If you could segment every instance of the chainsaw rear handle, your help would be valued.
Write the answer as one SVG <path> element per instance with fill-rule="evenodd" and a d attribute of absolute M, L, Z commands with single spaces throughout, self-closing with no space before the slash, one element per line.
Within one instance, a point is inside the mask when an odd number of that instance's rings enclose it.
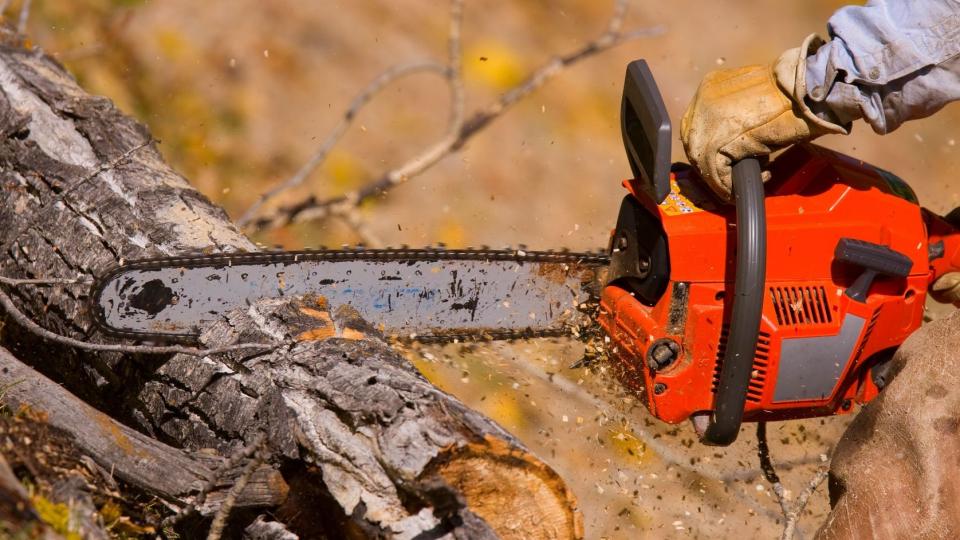
<path fill-rule="evenodd" d="M 732 173 L 736 212 L 737 246 L 734 289 L 729 338 L 722 363 L 718 386 L 714 398 L 714 407 L 707 427 L 701 438 L 702 442 L 709 445 L 726 446 L 735 441 L 742 423 L 748 387 L 752 372 L 762 313 L 766 263 L 766 221 L 763 185 L 759 163 L 755 158 L 746 158 L 734 164 Z"/>

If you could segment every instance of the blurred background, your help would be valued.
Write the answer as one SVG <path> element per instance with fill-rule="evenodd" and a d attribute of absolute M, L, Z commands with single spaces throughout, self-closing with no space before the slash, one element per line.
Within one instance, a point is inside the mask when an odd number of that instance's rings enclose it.
<path fill-rule="evenodd" d="M 422 60 L 445 61 L 449 5 L 437 0 L 314 0 L 70 0 L 34 0 L 27 30 L 34 44 L 54 54 L 90 92 L 107 96 L 151 129 L 168 161 L 236 219 L 268 188 L 290 177 L 328 135 L 355 94 L 391 65 Z M 624 28 L 660 27 L 659 35 L 633 41 L 574 65 L 491 124 L 463 148 L 420 176 L 361 208 L 362 218 L 383 245 L 527 245 L 531 248 L 595 249 L 604 246 L 623 193 L 619 183 L 629 173 L 620 138 L 618 112 L 625 65 L 636 57 L 649 60 L 675 124 L 704 73 L 717 67 L 769 62 L 813 32 L 824 34 L 827 19 L 843 2 L 832 0 L 671 1 L 633 0 Z M 568 481 L 580 500 L 589 538 L 778 536 L 781 526 L 778 506 L 766 483 L 758 475 L 753 427 L 746 427 L 737 444 L 725 451 L 699 446 L 688 426 L 666 426 L 652 420 L 600 367 L 567 369 L 583 352 L 579 343 L 537 340 L 525 343 L 417 348 L 404 351 L 432 381 L 503 424 L 549 462 Z M 517 0 L 467 3 L 464 10 L 463 53 L 467 114 L 495 99 L 553 56 L 570 52 L 599 35 L 607 25 L 612 2 L 590 0 Z M 426 73 L 392 84 L 360 114 L 351 130 L 304 186 L 277 201 L 293 201 L 309 194 L 327 198 L 360 186 L 413 156 L 442 135 L 447 123 L 448 90 L 439 76 Z M 957 181 L 960 107 L 951 107 L 929 119 L 911 123 L 882 138 L 861 123 L 850 137 L 821 139 L 820 143 L 892 171 L 912 184 L 924 205 L 941 214 L 958 205 Z M 800 491 L 844 428 L 845 418 L 772 424 L 771 449 L 788 489 Z M 339 221 L 285 227 L 256 236 L 257 241 L 290 249 L 357 242 L 356 233 Z M 823 485 L 800 522 L 800 535 L 810 538 L 829 508 Z M 684 159 L 677 141 L 673 158 Z"/>

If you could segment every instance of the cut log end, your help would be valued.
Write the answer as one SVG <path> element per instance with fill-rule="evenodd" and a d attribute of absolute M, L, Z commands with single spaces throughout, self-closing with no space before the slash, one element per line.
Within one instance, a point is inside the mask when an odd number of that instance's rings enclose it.
<path fill-rule="evenodd" d="M 469 508 L 488 523 L 503 540 L 557 540 L 582 538 L 584 534 L 582 516 L 577 509 L 576 498 L 557 473 L 531 453 L 499 438 L 487 436 L 483 442 L 449 449 L 431 464 L 431 473 L 436 473 L 463 495 Z"/>
<path fill-rule="evenodd" d="M 222 324 L 214 325 L 202 338 L 211 348 L 232 344 L 241 338 L 290 340 L 295 344 L 254 361 L 271 365 L 284 403 L 290 404 L 290 431 L 297 434 L 298 453 L 318 454 L 331 447 L 348 447 L 359 452 L 353 459 L 365 464 L 366 492 L 377 497 L 361 498 L 364 518 L 385 528 L 402 529 L 423 508 L 404 499 L 413 496 L 432 508 L 433 517 L 443 523 L 450 498 L 425 495 L 439 479 L 452 489 L 461 521 L 467 512 L 482 520 L 497 537 L 508 539 L 574 539 L 583 537 L 583 523 L 574 496 L 559 475 L 506 431 L 435 387 L 384 342 L 380 334 L 348 310 L 341 309 L 330 315 L 322 298 L 307 296 L 298 298 L 262 299 L 246 309 L 229 313 Z M 324 463 L 320 467 L 322 477 L 343 479 L 348 485 L 358 477 L 349 464 Z M 326 412 L 334 412 L 340 428 L 334 429 L 329 418 L 326 432 L 306 431 L 306 422 L 316 425 L 317 402 L 324 403 Z M 354 489 L 340 487 L 331 493 L 347 514 L 355 511 Z M 414 481 L 401 485 L 395 480 L 385 485 L 370 480 L 382 475 L 385 480 L 390 470 Z M 375 446 L 363 449 L 355 442 L 360 438 L 377 440 Z M 358 415 L 356 409 L 360 402 L 380 404 Z M 313 382 L 308 395 L 300 389 L 308 372 Z M 249 384 L 241 374 L 236 375 L 241 386 Z M 275 329 L 284 328 L 284 335 L 276 335 Z M 224 394 L 221 403 L 234 399 Z"/>

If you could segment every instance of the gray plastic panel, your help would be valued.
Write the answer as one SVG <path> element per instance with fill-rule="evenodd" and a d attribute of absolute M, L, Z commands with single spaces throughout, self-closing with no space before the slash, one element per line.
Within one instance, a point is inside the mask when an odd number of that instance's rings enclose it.
<path fill-rule="evenodd" d="M 849 313 L 845 315 L 839 334 L 833 336 L 801 338 L 790 338 L 782 340 L 779 368 L 774 395 L 775 402 L 823 399 L 832 395 L 858 343 L 865 322 L 863 318 Z"/>

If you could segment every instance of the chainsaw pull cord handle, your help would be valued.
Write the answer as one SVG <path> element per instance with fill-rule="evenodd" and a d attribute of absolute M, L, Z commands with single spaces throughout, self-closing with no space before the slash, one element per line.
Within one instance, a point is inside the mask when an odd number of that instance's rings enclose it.
<path fill-rule="evenodd" d="M 737 245 L 734 289 L 729 335 L 714 400 L 714 409 L 701 441 L 710 445 L 727 446 L 736 440 L 742 422 L 748 387 L 752 372 L 762 313 L 766 264 L 766 221 L 763 185 L 759 163 L 755 158 L 746 158 L 734 164 L 732 173 L 736 212 Z"/>

